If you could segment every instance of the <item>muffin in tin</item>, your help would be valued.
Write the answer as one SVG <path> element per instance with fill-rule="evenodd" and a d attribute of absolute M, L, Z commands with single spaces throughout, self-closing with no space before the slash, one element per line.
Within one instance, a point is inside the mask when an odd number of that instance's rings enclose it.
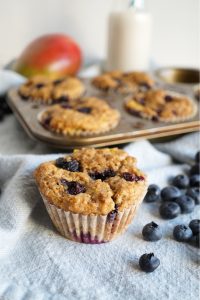
<path fill-rule="evenodd" d="M 114 128 L 118 125 L 120 118 L 120 114 L 117 110 L 110 107 L 105 101 L 98 98 L 92 97 L 86 97 L 69 103 L 53 105 L 45 110 L 42 114 L 40 118 L 41 123 L 47 130 L 64 135 L 77 136 L 86 136 L 106 132 Z"/>
<path fill-rule="evenodd" d="M 154 121 L 169 122 L 176 122 L 189 119 L 193 117 L 197 112 L 197 107 L 196 103 L 186 96 L 176 93 L 159 89 L 151 90 L 144 92 L 139 92 L 135 94 L 131 97 L 125 102 L 125 107 L 128 112 L 133 115 L 136 116 Z"/>
<path fill-rule="evenodd" d="M 22 99 L 27 100 L 31 100 L 36 102 L 40 102 L 46 104 L 57 103 L 76 99 L 83 95 L 85 91 L 85 87 L 83 83 L 77 78 L 73 77 L 67 77 L 52 79 L 48 78 L 44 76 L 35 76 L 30 79 L 25 83 L 19 87 L 19 95 Z"/>
<path fill-rule="evenodd" d="M 136 167 L 136 159 L 128 155 L 125 151 L 116 148 L 110 149 L 106 148 L 104 149 L 85 148 L 75 151 L 70 155 L 58 158 L 56 161 L 52 161 L 41 164 L 35 171 L 35 178 L 48 212 L 55 226 L 62 235 L 69 239 L 85 243 L 101 243 L 110 241 L 123 232 L 131 222 L 139 205 L 145 196 L 147 188 L 147 179 L 145 174 Z"/>
<path fill-rule="evenodd" d="M 146 73 L 142 72 L 130 72 L 124 73 L 120 71 L 114 71 L 110 72 L 104 73 L 101 75 L 96 77 L 92 80 L 92 84 L 97 88 L 103 91 L 107 91 L 111 90 L 124 94 L 138 91 L 139 90 L 147 90 L 153 87 L 154 85 L 154 81 L 151 77 L 151 76 Z"/>

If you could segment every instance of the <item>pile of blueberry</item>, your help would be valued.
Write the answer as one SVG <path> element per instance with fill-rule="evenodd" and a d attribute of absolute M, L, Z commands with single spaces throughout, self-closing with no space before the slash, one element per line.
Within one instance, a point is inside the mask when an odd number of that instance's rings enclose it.
<path fill-rule="evenodd" d="M 147 193 L 144 200 L 145 202 L 150 203 L 161 202 L 159 209 L 160 216 L 165 219 L 172 219 L 176 217 L 181 213 L 190 213 L 194 210 L 195 206 L 200 204 L 200 151 L 195 154 L 195 164 L 190 168 L 189 175 L 182 174 L 175 176 L 172 180 L 172 185 L 165 187 L 161 190 L 156 184 L 151 184 L 148 189 Z M 174 239 L 180 242 L 189 242 L 193 246 L 200 248 L 199 236 L 200 236 L 200 219 L 195 219 L 190 222 L 189 225 L 182 224 L 175 226 L 173 233 Z M 162 237 L 162 231 L 159 225 L 154 222 L 152 222 L 145 225 L 142 231 L 142 233 L 144 240 L 154 242 L 160 240 Z M 153 272 L 160 264 L 160 260 L 152 253 L 147 254 L 143 254 L 140 258 L 139 263 L 141 269 L 146 272 Z"/>
<path fill-rule="evenodd" d="M 157 185 L 153 184 L 149 186 L 146 196 L 144 201 L 149 203 L 156 202 L 162 200 L 159 211 L 162 218 L 167 219 L 172 219 L 176 217 L 181 213 L 191 213 L 194 209 L 196 205 L 200 204 L 200 150 L 195 157 L 195 164 L 191 167 L 189 172 L 189 176 L 182 174 L 175 176 L 172 180 L 172 185 L 165 187 L 161 190 Z"/>
<path fill-rule="evenodd" d="M 189 224 L 189 225 L 182 224 L 178 225 L 174 228 L 173 234 L 175 239 L 180 242 L 191 242 L 191 244 L 197 247 L 200 247 L 199 239 L 200 231 L 200 220 L 198 219 L 193 219 Z"/>
<path fill-rule="evenodd" d="M 12 113 L 12 112 L 9 107 L 5 99 L 5 97 L 1 96 L 0 97 L 0 121 L 2 121 L 5 115 L 7 115 L 11 113 Z"/>
<path fill-rule="evenodd" d="M 178 241 L 179 242 L 188 242 L 192 245 L 196 247 L 200 248 L 199 235 L 200 237 L 200 220 L 198 219 L 194 219 L 188 224 L 190 225 L 181 224 L 174 227 L 173 233 L 174 239 Z M 143 228 L 142 233 L 144 240 L 148 241 L 153 242 L 160 240 L 162 237 L 162 230 L 160 226 L 154 222 L 153 222 L 146 224 Z M 160 260 L 156 257 L 155 257 L 153 253 L 149 253 L 151 254 L 144 254 L 140 257 L 139 264 L 141 269 L 146 272 L 153 272 L 160 264 Z"/>

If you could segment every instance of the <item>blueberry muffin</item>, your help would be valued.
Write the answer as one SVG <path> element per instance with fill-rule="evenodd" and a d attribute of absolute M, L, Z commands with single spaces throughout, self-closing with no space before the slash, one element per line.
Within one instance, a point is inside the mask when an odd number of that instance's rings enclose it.
<path fill-rule="evenodd" d="M 97 98 L 91 97 L 83 98 L 76 101 L 72 101 L 71 103 L 53 105 L 47 109 L 45 111 L 41 116 L 40 121 L 43 126 L 47 129 L 53 132 L 72 136 L 76 135 L 81 136 L 96 134 L 102 133 L 110 130 L 117 126 L 120 118 L 120 114 L 117 110 L 113 109 L 103 100 Z"/>
<path fill-rule="evenodd" d="M 139 90 L 145 90 L 149 89 L 153 87 L 154 83 L 153 79 L 147 74 L 143 72 L 131 72 L 125 73 L 118 71 L 111 71 L 113 72 L 108 72 L 96 77 L 92 80 L 92 84 L 97 88 L 103 91 L 113 90 L 123 94 L 126 93 L 135 92 Z"/>
<path fill-rule="evenodd" d="M 72 240 L 87 243 L 100 243 L 107 242 L 114 238 L 124 231 L 132 219 L 135 214 L 136 210 L 146 193 L 147 185 L 146 175 L 136 167 L 136 159 L 130 156 L 125 152 L 116 148 L 110 149 L 106 148 L 97 150 L 92 148 L 85 148 L 78 150 L 74 150 L 73 154 L 63 157 L 58 158 L 56 161 L 52 161 L 41 164 L 35 171 L 35 179 L 50 216 L 54 224 L 62 235 Z"/>
<path fill-rule="evenodd" d="M 169 122 L 176 122 L 187 119 L 191 118 L 196 114 L 197 110 L 196 104 L 192 100 L 187 97 L 183 95 L 166 91 L 159 89 L 155 90 L 151 90 L 144 92 L 139 92 L 125 102 L 125 107 L 130 114 L 136 116 L 154 121 Z"/>
<path fill-rule="evenodd" d="M 19 90 L 19 94 L 21 98 L 25 100 L 29 100 L 46 103 L 46 104 L 57 103 L 78 98 L 85 92 L 85 88 L 83 83 L 78 79 L 74 77 L 68 77 L 62 78 L 52 79 L 42 76 L 34 76 L 24 84 L 20 86 Z"/>

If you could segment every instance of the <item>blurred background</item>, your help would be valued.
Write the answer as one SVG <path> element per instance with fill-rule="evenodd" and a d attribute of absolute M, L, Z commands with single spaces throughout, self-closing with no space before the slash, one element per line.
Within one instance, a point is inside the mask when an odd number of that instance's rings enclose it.
<path fill-rule="evenodd" d="M 116 0 L 26 0 L 0 0 L 0 35 L 1 39 L 0 52 L 0 65 L 3 65 L 15 57 L 19 55 L 23 48 L 34 38 L 45 33 L 62 32 L 71 35 L 80 45 L 84 52 L 85 60 L 92 59 L 102 59 L 105 57 L 106 49 L 107 18 L 113 7 Z M 152 13 L 154 21 L 152 43 L 152 60 L 155 64 L 160 65 L 190 66 L 195 67 L 199 66 L 199 56 L 200 50 L 199 43 L 200 33 L 198 20 L 199 0 L 146 0 L 146 8 Z"/>

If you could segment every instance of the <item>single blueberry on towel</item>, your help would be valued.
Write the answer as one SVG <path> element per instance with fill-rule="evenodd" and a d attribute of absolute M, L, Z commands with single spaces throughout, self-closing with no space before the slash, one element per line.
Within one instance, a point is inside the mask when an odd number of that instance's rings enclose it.
<path fill-rule="evenodd" d="M 151 202 L 155 202 L 159 200 L 160 198 L 160 189 L 156 184 L 153 184 L 149 185 L 147 193 L 144 199 L 144 201 L 149 203 Z"/>
<path fill-rule="evenodd" d="M 142 234 L 144 239 L 148 241 L 157 241 L 161 239 L 162 237 L 162 231 L 159 225 L 158 225 L 154 222 L 152 222 L 147 224 L 143 227 Z"/>
<path fill-rule="evenodd" d="M 172 201 L 176 198 L 180 196 L 181 196 L 182 193 L 181 192 L 177 187 L 173 186 L 168 186 L 164 188 L 161 191 L 161 198 L 165 201 Z"/>
<path fill-rule="evenodd" d="M 186 195 L 183 195 L 175 199 L 175 202 L 180 206 L 182 214 L 183 213 L 190 213 L 194 210 L 195 206 L 195 201 L 190 197 Z"/>
<path fill-rule="evenodd" d="M 175 202 L 165 202 L 161 204 L 160 208 L 159 212 L 160 210 L 160 216 L 161 214 L 162 218 L 167 219 L 172 219 L 177 217 L 181 212 L 180 206 Z"/>
<path fill-rule="evenodd" d="M 144 254 L 140 257 L 139 261 L 139 265 L 142 271 L 143 270 L 145 272 L 152 272 L 156 269 L 157 269 L 160 264 L 160 260 L 155 256 L 154 257 L 154 253 L 150 253 L 148 254 Z"/>
<path fill-rule="evenodd" d="M 192 236 L 193 234 L 191 228 L 189 226 L 182 224 L 175 226 L 174 230 L 173 231 L 173 235 L 176 240 L 180 242 L 182 242 L 189 241 L 189 240 Z"/>
<path fill-rule="evenodd" d="M 189 180 L 188 176 L 184 175 L 185 174 L 182 174 L 178 175 L 174 177 L 172 183 L 173 181 L 173 185 L 181 189 L 187 188 L 187 187 L 189 184 Z"/>

